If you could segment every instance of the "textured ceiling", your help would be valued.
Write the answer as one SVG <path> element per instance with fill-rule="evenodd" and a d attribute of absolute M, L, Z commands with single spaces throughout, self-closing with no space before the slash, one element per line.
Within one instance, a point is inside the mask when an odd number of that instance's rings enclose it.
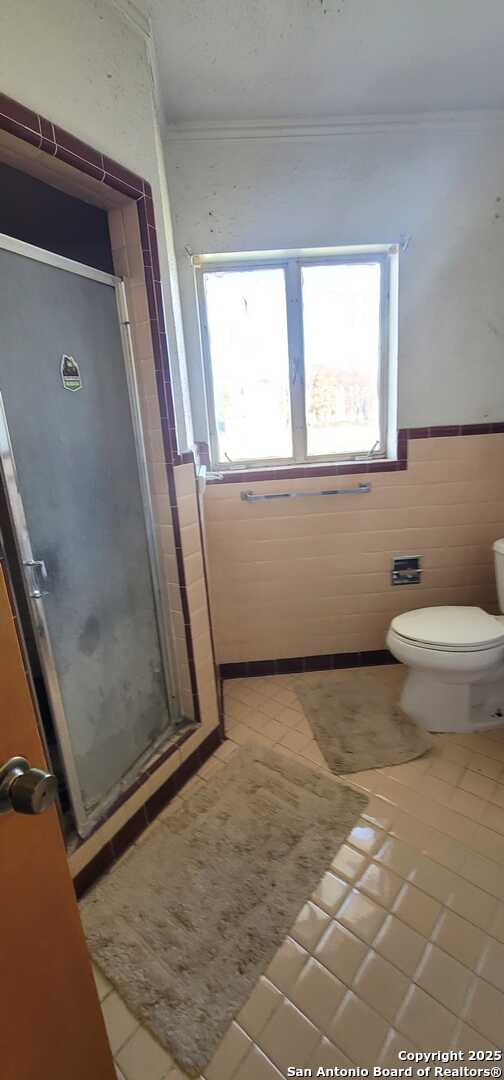
<path fill-rule="evenodd" d="M 330 116 L 504 107 L 504 0 L 285 0 L 149 0 L 166 118 L 171 123 L 287 118 L 314 119 Z"/>

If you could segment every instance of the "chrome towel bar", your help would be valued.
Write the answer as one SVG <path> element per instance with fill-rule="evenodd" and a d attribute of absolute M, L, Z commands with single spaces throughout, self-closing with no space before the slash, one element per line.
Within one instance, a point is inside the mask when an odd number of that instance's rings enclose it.
<path fill-rule="evenodd" d="M 371 490 L 371 483 L 360 483 L 356 487 L 331 489 L 311 491 L 297 491 L 280 493 L 262 494 L 256 494 L 252 491 L 241 491 L 240 496 L 241 500 L 246 502 L 261 501 L 267 501 L 279 499 L 341 495 L 355 495 L 369 493 Z"/>

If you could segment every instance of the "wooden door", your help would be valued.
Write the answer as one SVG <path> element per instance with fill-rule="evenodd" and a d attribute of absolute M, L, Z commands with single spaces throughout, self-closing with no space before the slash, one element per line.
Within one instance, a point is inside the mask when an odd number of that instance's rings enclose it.
<path fill-rule="evenodd" d="M 0 816 L 0 1077 L 7 1080 L 116 1080 L 68 866 L 56 810 L 54 806 L 38 816 L 27 816 L 12 812 Z M 0 765 L 13 756 L 24 756 L 32 767 L 47 768 L 31 695 L 24 669 L 1 562 L 0 567 Z"/>

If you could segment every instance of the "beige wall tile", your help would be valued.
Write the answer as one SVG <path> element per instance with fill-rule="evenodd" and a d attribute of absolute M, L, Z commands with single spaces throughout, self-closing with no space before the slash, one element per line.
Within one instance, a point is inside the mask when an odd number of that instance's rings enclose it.
<path fill-rule="evenodd" d="M 132 320 L 135 323 L 143 323 L 149 319 L 149 314 L 146 290 L 144 284 L 131 285 L 127 288 L 128 306 L 131 310 Z"/>
<path fill-rule="evenodd" d="M 187 589 L 187 596 L 189 608 L 191 616 L 207 606 L 207 600 L 205 583 L 203 578 L 200 579 L 192 583 Z"/>
<path fill-rule="evenodd" d="M 241 485 L 209 485 L 203 497 L 212 611 L 218 662 L 226 662 L 382 648 L 391 617 L 413 607 L 444 604 L 473 604 L 497 610 L 491 543 L 504 533 L 504 501 L 495 498 L 504 465 L 504 435 L 410 440 L 410 465 L 405 472 L 347 478 L 350 485 L 369 478 L 373 492 L 354 500 L 309 499 L 250 505 L 239 500 Z M 424 579 L 419 588 L 403 591 L 391 588 L 389 576 L 392 556 L 417 552 L 423 556 Z M 303 480 L 263 481 L 253 485 L 259 493 L 298 489 L 319 490 L 320 477 Z"/>
<path fill-rule="evenodd" d="M 182 550 L 185 558 L 197 552 L 202 554 L 201 537 L 199 523 L 195 522 L 194 524 L 186 526 L 181 529 L 181 538 Z"/>
<path fill-rule="evenodd" d="M 116 208 L 109 211 L 108 216 L 108 224 L 111 246 L 114 253 L 118 250 L 126 247 L 126 237 L 124 227 L 122 208 Z"/>
<path fill-rule="evenodd" d="M 195 495 L 196 491 L 196 482 L 194 465 L 191 463 L 187 463 L 175 467 L 174 473 L 177 496 L 181 497 L 189 495 Z"/>
<path fill-rule="evenodd" d="M 132 338 L 136 361 L 140 363 L 150 358 L 154 366 L 152 341 L 150 331 L 150 324 L 147 320 L 141 323 L 135 321 L 132 325 Z"/>
<path fill-rule="evenodd" d="M 189 588 L 194 584 L 204 580 L 204 572 L 202 552 L 200 546 L 199 550 L 194 551 L 192 554 L 184 555 L 184 564 L 186 587 Z M 192 528 L 190 525 L 188 528 Z"/>
<path fill-rule="evenodd" d="M 197 500 L 195 492 L 185 495 L 177 495 L 177 501 L 179 521 L 181 529 L 194 524 L 198 522 L 198 517 Z"/>

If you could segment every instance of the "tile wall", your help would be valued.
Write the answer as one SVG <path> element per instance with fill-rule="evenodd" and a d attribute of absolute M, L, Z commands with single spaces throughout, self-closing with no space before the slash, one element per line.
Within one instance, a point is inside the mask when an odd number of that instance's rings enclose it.
<path fill-rule="evenodd" d="M 473 604 L 497 611 L 491 542 L 504 534 L 504 433 L 457 435 L 458 429 L 446 429 L 446 435 L 431 437 L 429 429 L 416 429 L 407 449 L 407 459 L 393 464 L 403 466 L 393 471 L 338 475 L 338 487 L 369 481 L 373 491 L 362 495 L 248 503 L 239 500 L 243 488 L 263 493 L 336 486 L 318 477 L 245 481 L 209 484 L 205 494 L 205 516 L 212 617 L 217 659 L 220 664 L 383 649 L 390 619 L 398 613 L 418 607 L 443 604 Z M 393 555 L 422 555 L 423 584 L 412 587 L 390 586 L 390 563 Z"/>
<path fill-rule="evenodd" d="M 174 661 L 181 697 L 183 714 L 189 719 L 194 719 L 194 707 L 185 634 L 185 623 L 181 600 L 179 572 L 176 551 L 171 502 L 166 473 L 167 455 L 164 441 L 156 376 L 156 364 L 152 337 L 137 210 L 134 203 L 109 211 L 109 225 L 115 272 L 124 278 L 145 445 L 145 454 L 149 477 L 153 518 L 159 553 L 160 582 L 168 614 L 174 633 Z M 190 465 L 182 465 L 181 470 L 190 469 Z"/>

